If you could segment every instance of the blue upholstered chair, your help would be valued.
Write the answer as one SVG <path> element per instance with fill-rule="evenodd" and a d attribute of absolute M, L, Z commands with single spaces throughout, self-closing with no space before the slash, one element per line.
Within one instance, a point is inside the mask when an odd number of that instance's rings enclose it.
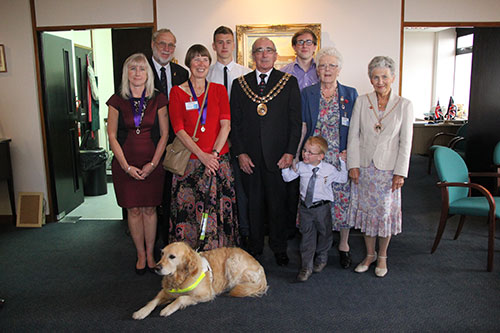
<path fill-rule="evenodd" d="M 478 184 L 470 183 L 469 176 L 485 176 L 485 173 L 469 173 L 466 165 L 460 154 L 449 148 L 440 146 L 434 148 L 434 159 L 439 181 L 436 185 L 441 189 L 442 199 L 442 207 L 440 221 L 435 240 L 431 252 L 434 253 L 438 246 L 442 236 L 448 219 L 455 215 L 460 215 L 460 221 L 454 239 L 457 239 L 460 234 L 467 215 L 472 216 L 484 216 L 488 218 L 488 257 L 487 270 L 492 272 L 493 266 L 495 227 L 496 219 L 500 218 L 500 197 L 493 197 L 487 189 Z M 477 197 L 470 197 L 470 189 L 474 189 L 480 192 L 481 196 Z"/>
<path fill-rule="evenodd" d="M 500 173 L 500 140 L 495 147 L 494 149 L 493 158 L 493 164 L 496 169 L 497 173 Z M 495 195 L 500 195 L 499 191 L 500 185 L 500 179 L 499 177 L 495 183 L 495 189 L 494 191 Z"/>
<path fill-rule="evenodd" d="M 431 174 L 431 168 L 433 160 L 433 153 L 436 147 L 441 146 L 436 144 L 437 141 L 442 142 L 443 138 L 449 139 L 448 140 L 445 146 L 455 150 L 465 161 L 466 139 L 467 137 L 468 123 L 465 123 L 458 129 L 456 133 L 440 132 L 434 135 L 434 136 L 429 147 L 428 156 L 428 174 Z"/>

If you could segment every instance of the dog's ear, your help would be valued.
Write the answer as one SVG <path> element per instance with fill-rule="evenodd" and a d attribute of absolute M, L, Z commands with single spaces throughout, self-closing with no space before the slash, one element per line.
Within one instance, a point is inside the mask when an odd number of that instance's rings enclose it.
<path fill-rule="evenodd" d="M 186 254 L 185 261 L 185 266 L 183 267 L 186 272 L 187 275 L 194 274 L 198 273 L 197 272 L 197 255 L 195 251 L 190 248 L 189 248 Z"/>

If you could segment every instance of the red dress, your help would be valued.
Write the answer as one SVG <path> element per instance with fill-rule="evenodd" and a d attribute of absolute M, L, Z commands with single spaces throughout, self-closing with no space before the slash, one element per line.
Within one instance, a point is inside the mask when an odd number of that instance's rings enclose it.
<path fill-rule="evenodd" d="M 147 163 L 151 162 L 153 158 L 159 138 L 158 110 L 167 105 L 167 100 L 164 94 L 156 93 L 153 97 L 147 101 L 146 107 L 140 127 L 140 133 L 136 134 L 132 108 L 130 100 L 123 99 L 120 95 L 115 94 L 107 101 L 107 105 L 116 108 L 119 113 L 117 140 L 120 144 L 126 159 L 129 165 L 134 166 L 140 169 Z M 131 177 L 122 169 L 117 160 L 113 157 L 112 166 L 112 174 L 114 187 L 118 205 L 123 208 L 142 207 L 152 207 L 160 205 L 162 201 L 164 179 L 165 173 L 160 163 L 148 177 L 144 180 L 137 180 Z"/>

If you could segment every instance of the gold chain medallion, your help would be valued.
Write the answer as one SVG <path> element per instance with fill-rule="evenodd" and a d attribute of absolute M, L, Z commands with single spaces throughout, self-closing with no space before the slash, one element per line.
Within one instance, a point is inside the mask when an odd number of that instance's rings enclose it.
<path fill-rule="evenodd" d="M 238 79 L 239 84 L 249 99 L 258 104 L 257 107 L 257 112 L 259 116 L 265 116 L 268 110 L 266 104 L 278 95 L 282 90 L 292 75 L 286 72 L 279 81 L 271 90 L 266 96 L 259 96 L 253 91 L 251 89 L 245 79 L 244 76 L 240 76 Z"/>

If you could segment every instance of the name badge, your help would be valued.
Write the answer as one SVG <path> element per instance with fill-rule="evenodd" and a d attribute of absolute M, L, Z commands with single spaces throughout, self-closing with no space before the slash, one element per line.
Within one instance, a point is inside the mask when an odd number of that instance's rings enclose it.
<path fill-rule="evenodd" d="M 343 117 L 342 116 L 341 121 L 342 126 L 349 126 L 349 118 L 345 117 Z"/>
<path fill-rule="evenodd" d="M 199 108 L 198 101 L 189 101 L 191 102 L 186 102 L 185 104 L 186 110 L 198 110 Z"/>

